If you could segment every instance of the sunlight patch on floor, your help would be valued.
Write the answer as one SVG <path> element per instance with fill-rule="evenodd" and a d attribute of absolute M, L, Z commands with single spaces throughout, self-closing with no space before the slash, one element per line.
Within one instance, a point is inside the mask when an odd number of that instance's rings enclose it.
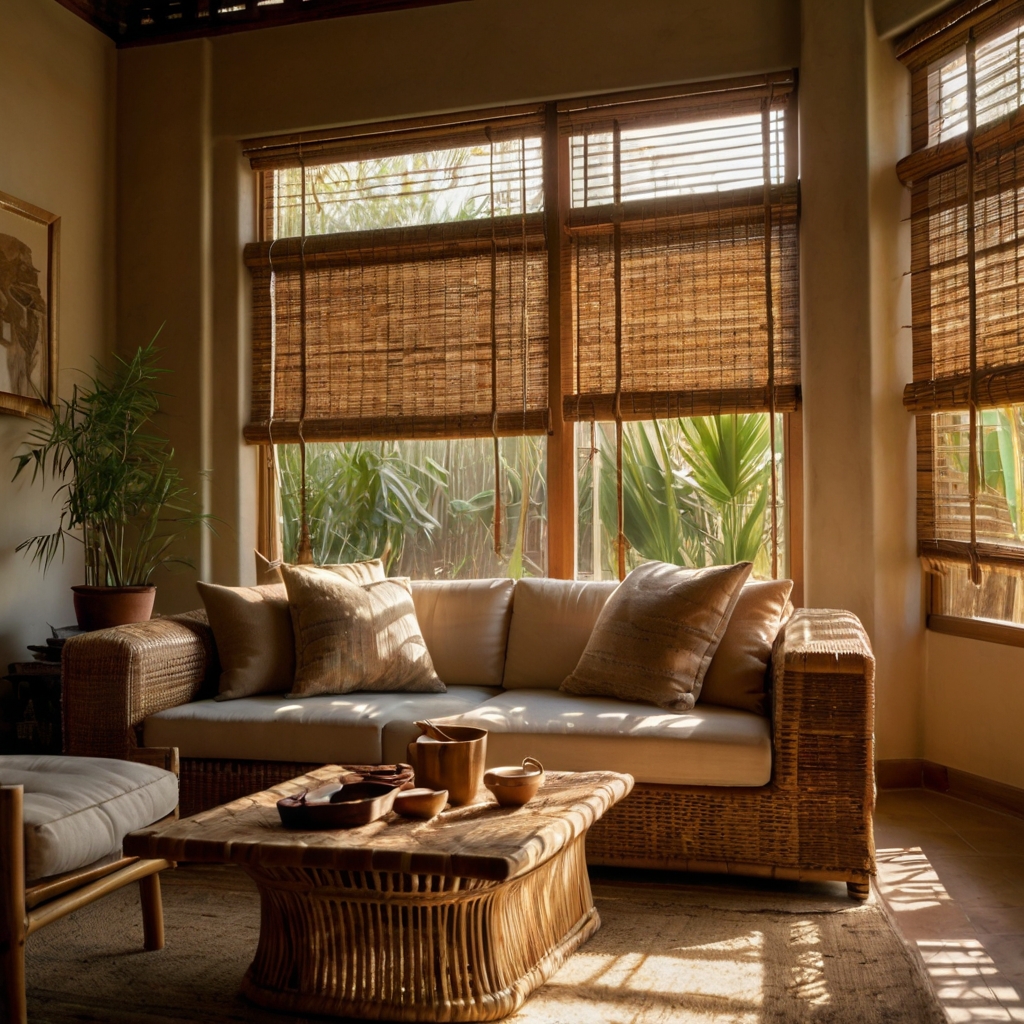
<path fill-rule="evenodd" d="M 1024 1003 L 1015 987 L 1005 981 L 965 916 L 948 894 L 938 873 L 920 847 L 878 849 L 877 854 L 879 891 L 895 915 L 908 941 L 916 945 L 947 1018 L 955 1024 L 974 1024 L 978 1022 L 1024 1022 Z"/>

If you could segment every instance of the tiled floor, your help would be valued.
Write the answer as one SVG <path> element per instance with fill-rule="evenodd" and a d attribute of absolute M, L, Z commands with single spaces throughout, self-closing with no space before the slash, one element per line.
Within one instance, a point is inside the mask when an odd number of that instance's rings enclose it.
<path fill-rule="evenodd" d="M 880 891 L 895 914 L 906 939 L 918 947 L 950 1021 L 1024 1021 L 1024 821 L 927 790 L 883 791 L 879 796 L 876 813 L 876 839 Z"/>

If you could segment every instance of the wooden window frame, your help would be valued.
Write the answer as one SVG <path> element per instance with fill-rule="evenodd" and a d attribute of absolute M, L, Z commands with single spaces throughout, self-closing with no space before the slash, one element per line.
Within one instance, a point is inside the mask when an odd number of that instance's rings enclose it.
<path fill-rule="evenodd" d="M 571 289 L 562 285 L 571 276 L 568 216 L 571 206 L 570 135 L 560 130 L 561 101 L 545 103 L 543 154 L 544 216 L 548 250 L 549 351 L 548 360 L 550 421 L 547 436 L 547 469 L 548 579 L 575 579 L 577 551 L 577 488 L 575 423 L 564 418 L 564 400 L 572 391 L 573 338 Z M 795 607 L 802 607 L 804 595 L 804 561 L 803 420 L 798 397 L 794 411 L 780 411 L 783 422 L 783 471 L 785 548 L 788 576 L 794 583 L 791 599 Z M 268 457 L 266 442 L 255 442 L 259 503 L 257 550 L 271 560 L 282 558 L 280 523 L 272 524 L 267 519 L 279 502 L 270 499 L 277 494 L 276 460 Z M 787 143 L 785 180 L 797 181 L 797 101 L 795 92 L 786 110 L 784 130 Z M 268 240 L 265 197 L 268 175 L 262 167 L 255 169 L 256 185 L 254 192 L 256 234 L 259 242 Z M 642 100 L 672 95 L 679 91 L 669 89 L 613 95 L 618 98 Z M 437 118 L 395 122 L 413 129 L 432 124 Z M 709 88 L 729 83 L 706 83 Z"/>

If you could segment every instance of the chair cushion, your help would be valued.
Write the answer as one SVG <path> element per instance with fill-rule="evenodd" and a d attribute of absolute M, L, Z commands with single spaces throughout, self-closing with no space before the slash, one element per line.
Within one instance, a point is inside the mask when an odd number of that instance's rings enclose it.
<path fill-rule="evenodd" d="M 43 755 L 0 755 L 0 784 L 24 786 L 25 865 L 26 877 L 30 881 L 75 870 L 119 853 L 124 835 L 169 815 L 178 804 L 178 783 L 174 773 L 148 765 L 113 759 Z"/>
<path fill-rule="evenodd" d="M 447 723 L 488 728 L 487 766 L 519 764 L 526 755 L 538 758 L 547 769 L 578 771 L 606 770 L 631 773 L 637 782 L 706 786 L 764 786 L 770 781 L 772 760 L 769 719 L 753 713 L 722 707 L 700 705 L 686 713 L 665 712 L 648 704 L 622 701 L 610 698 L 574 696 L 553 690 L 517 690 L 503 692 L 470 712 L 442 720 Z"/>
<path fill-rule="evenodd" d="M 516 583 L 514 594 L 503 682 L 504 689 L 527 688 L 557 688 L 576 667 L 591 635 L 598 617 L 607 600 L 619 585 L 617 581 L 592 582 L 524 577 Z"/>
<path fill-rule="evenodd" d="M 178 746 L 181 757 L 248 760 L 332 763 L 391 763 L 405 760 L 405 746 L 419 731 L 411 724 L 419 719 L 463 713 L 481 704 L 497 692 L 494 688 L 460 687 L 446 694 L 384 693 L 358 693 L 297 698 L 264 695 L 223 702 L 207 700 L 180 705 L 146 718 L 143 730 L 145 745 Z M 385 745 L 384 732 L 392 724 L 394 741 Z"/>
<path fill-rule="evenodd" d="M 413 598 L 421 631 L 439 677 L 446 685 L 501 686 L 511 617 L 514 581 L 510 579 L 482 579 L 484 580 L 412 581 Z"/>

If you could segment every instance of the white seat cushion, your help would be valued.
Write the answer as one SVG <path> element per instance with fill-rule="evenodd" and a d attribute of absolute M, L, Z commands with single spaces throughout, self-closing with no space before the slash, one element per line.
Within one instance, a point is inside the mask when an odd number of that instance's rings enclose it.
<path fill-rule="evenodd" d="M 391 763 L 405 760 L 402 726 L 411 731 L 410 739 L 419 732 L 410 724 L 419 719 L 463 713 L 483 703 L 497 692 L 494 688 L 460 686 L 446 693 L 361 692 L 344 695 L 324 695 L 291 699 L 276 695 L 263 695 L 227 701 L 202 700 L 172 708 L 145 719 L 143 732 L 145 745 L 178 747 L 181 757 L 331 763 Z M 388 744 L 385 757 L 384 728 L 395 724 L 395 742 Z M 401 747 L 401 756 L 390 757 Z"/>
<path fill-rule="evenodd" d="M 512 579 L 484 579 L 477 580 L 412 581 L 412 592 L 418 623 L 436 672 L 446 686 L 461 685 L 501 687 L 515 583 Z"/>
<path fill-rule="evenodd" d="M 552 690 L 520 689 L 501 693 L 473 711 L 443 720 L 447 723 L 488 728 L 487 766 L 519 764 L 526 755 L 538 758 L 547 769 L 579 771 L 606 770 L 631 773 L 638 782 L 666 784 L 757 787 L 769 783 L 771 775 L 771 740 L 769 719 L 751 712 L 701 705 L 686 713 L 668 712 L 649 704 L 622 701 L 611 698 L 575 696 Z"/>
<path fill-rule="evenodd" d="M 175 774 L 152 766 L 113 759 L 40 755 L 0 755 L 0 784 L 24 786 L 25 863 L 26 879 L 33 880 L 72 871 L 119 853 L 124 835 L 157 821 L 173 811 L 178 802 L 178 786 Z"/>

